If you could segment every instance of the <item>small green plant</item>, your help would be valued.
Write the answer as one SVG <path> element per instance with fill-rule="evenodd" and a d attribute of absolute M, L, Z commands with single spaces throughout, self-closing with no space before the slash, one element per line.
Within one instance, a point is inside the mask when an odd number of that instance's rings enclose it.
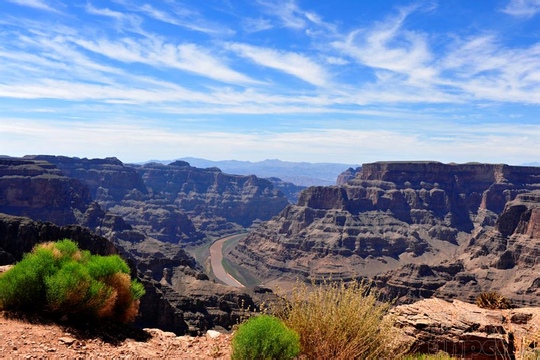
<path fill-rule="evenodd" d="M 479 295 L 476 299 L 476 305 L 481 308 L 490 309 L 508 309 L 512 307 L 511 302 L 504 296 L 498 293 L 499 292 L 485 292 Z"/>
<path fill-rule="evenodd" d="M 319 285 L 298 284 L 288 299 L 273 305 L 268 311 L 281 318 L 288 327 L 296 331 L 300 336 L 302 354 L 310 359 L 396 358 L 404 354 L 409 349 L 409 344 L 403 340 L 399 329 L 394 326 L 394 318 L 387 314 L 391 304 L 378 302 L 376 296 L 369 292 L 369 288 L 364 284 L 354 281 L 349 283 L 339 282 L 324 282 Z"/>
<path fill-rule="evenodd" d="M 104 256 L 93 255 L 86 251 L 80 251 L 76 243 L 66 239 L 58 242 L 51 242 L 37 245 L 32 252 L 24 255 L 23 260 L 0 277 L 0 308 L 8 310 L 31 311 L 42 311 L 59 315 L 83 316 L 88 319 L 112 319 L 124 322 L 132 322 L 138 313 L 139 299 L 146 293 L 141 283 L 131 280 L 127 264 L 118 255 Z"/>
<path fill-rule="evenodd" d="M 288 328 L 282 321 L 275 317 L 268 315 L 262 315 L 251 318 L 238 326 L 232 340 L 232 359 L 290 359 L 294 358 L 299 354 L 300 350 L 299 336 L 296 332 Z"/>

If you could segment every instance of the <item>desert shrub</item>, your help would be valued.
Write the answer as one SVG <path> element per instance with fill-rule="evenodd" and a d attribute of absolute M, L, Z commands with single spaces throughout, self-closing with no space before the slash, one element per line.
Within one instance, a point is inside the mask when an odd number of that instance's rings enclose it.
<path fill-rule="evenodd" d="M 476 299 L 476 306 L 487 309 L 507 309 L 511 308 L 511 303 L 506 297 L 502 295 L 497 292 L 484 292 L 479 295 Z"/>
<path fill-rule="evenodd" d="M 379 303 L 375 295 L 369 293 L 368 287 L 361 283 L 357 282 L 346 283 L 342 282 L 326 282 L 310 287 L 305 284 L 298 284 L 287 300 L 270 307 L 270 311 L 282 318 L 285 324 L 299 334 L 302 352 L 308 359 L 342 359 L 365 358 L 395 358 L 405 353 L 409 346 L 403 339 L 399 330 L 394 325 L 394 318 L 387 315 L 391 304 L 385 303 Z"/>
<path fill-rule="evenodd" d="M 124 322 L 132 322 L 138 312 L 139 298 L 144 295 L 144 288 L 138 281 L 131 281 L 127 264 L 118 255 L 104 256 L 93 255 L 86 251 L 79 250 L 76 243 L 66 239 L 55 243 L 46 243 L 38 245 L 15 266 L 0 277 L 0 308 L 9 310 L 40 311 L 61 315 L 83 316 L 88 319 L 112 319 Z"/>
<path fill-rule="evenodd" d="M 251 318 L 239 326 L 234 335 L 232 341 L 232 359 L 290 359 L 294 358 L 299 354 L 300 350 L 299 336 L 296 332 L 288 328 L 282 321 L 275 317 L 267 315 L 262 315 Z"/>

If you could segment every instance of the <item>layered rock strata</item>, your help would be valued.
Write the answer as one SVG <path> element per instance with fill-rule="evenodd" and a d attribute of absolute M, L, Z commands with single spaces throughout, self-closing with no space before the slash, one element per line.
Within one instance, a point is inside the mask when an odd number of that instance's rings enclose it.
<path fill-rule="evenodd" d="M 75 180 L 85 185 L 89 191 L 88 197 L 98 203 L 104 210 L 121 217 L 135 229 L 151 237 L 161 241 L 191 244 L 203 241 L 206 237 L 221 236 L 240 231 L 245 227 L 249 227 L 255 220 L 268 220 L 288 204 L 287 198 L 268 181 L 254 176 L 245 176 L 225 174 L 216 168 L 201 169 L 190 166 L 187 162 L 177 161 L 168 165 L 152 163 L 141 166 L 127 165 L 115 158 L 97 159 L 84 159 L 59 156 L 38 155 L 25 157 L 22 161 L 46 163 L 55 168 L 60 176 Z"/>
<path fill-rule="evenodd" d="M 229 256 L 231 260 L 252 271 L 264 282 L 271 284 L 292 280 L 298 277 L 305 280 L 367 278 L 373 279 L 385 296 L 410 301 L 435 295 L 451 298 L 474 299 L 478 292 L 493 289 L 500 290 L 515 301 L 523 303 L 537 303 L 535 271 L 539 270 L 535 262 L 538 244 L 538 222 L 540 183 L 540 168 L 487 164 L 445 164 L 433 162 L 382 162 L 364 165 L 356 177 L 344 185 L 328 187 L 311 187 L 302 192 L 297 205 L 290 205 L 277 216 L 262 225 L 243 240 Z"/>

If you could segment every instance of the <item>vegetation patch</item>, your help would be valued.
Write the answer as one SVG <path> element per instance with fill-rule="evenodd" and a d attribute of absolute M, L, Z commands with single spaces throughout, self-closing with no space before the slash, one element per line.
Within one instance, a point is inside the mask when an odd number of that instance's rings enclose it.
<path fill-rule="evenodd" d="M 394 326 L 394 319 L 387 314 L 391 304 L 378 302 L 377 297 L 369 292 L 369 287 L 359 282 L 346 283 L 342 282 L 325 282 L 310 287 L 305 284 L 298 284 L 288 299 L 271 306 L 269 310 L 284 321 L 287 326 L 299 333 L 302 353 L 305 357 L 312 359 L 395 358 L 404 354 L 408 349 L 410 344 L 403 340 L 400 330 Z"/>
<path fill-rule="evenodd" d="M 24 255 L 22 261 L 0 276 L 0 309 L 21 311 L 44 312 L 61 316 L 83 317 L 88 320 L 110 319 L 126 323 L 133 322 L 138 312 L 139 300 L 145 293 L 143 285 L 136 280 L 131 281 L 129 266 L 118 255 L 104 256 L 93 255 L 88 251 L 81 251 L 73 241 L 66 239 L 58 242 L 52 242 L 36 245 L 32 252 Z"/>
<path fill-rule="evenodd" d="M 275 317 L 267 315 L 262 315 L 251 318 L 239 326 L 234 335 L 232 341 L 232 359 L 294 359 L 300 352 L 299 334 L 289 328 L 279 319 Z"/>
<path fill-rule="evenodd" d="M 490 309 L 508 309 L 512 307 L 511 302 L 506 297 L 502 295 L 497 292 L 485 292 L 481 294 L 476 298 L 476 305 L 481 308 Z"/>

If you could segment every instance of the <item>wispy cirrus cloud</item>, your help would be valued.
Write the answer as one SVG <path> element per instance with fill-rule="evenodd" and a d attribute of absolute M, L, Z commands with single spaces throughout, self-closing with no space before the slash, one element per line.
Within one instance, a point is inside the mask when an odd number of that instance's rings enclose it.
<path fill-rule="evenodd" d="M 534 159 L 540 149 L 540 145 L 535 139 L 540 136 L 540 126 L 515 127 L 492 125 L 467 129 L 454 122 L 435 124 L 446 137 L 427 136 L 421 127 L 428 125 L 409 123 L 410 131 L 403 132 L 391 126 L 398 123 L 386 123 L 387 129 L 375 128 L 353 129 L 330 125 L 324 128 L 305 127 L 295 130 L 279 131 L 275 130 L 246 132 L 205 129 L 205 119 L 199 119 L 200 127 L 186 120 L 180 129 L 174 129 L 126 117 L 88 122 L 83 119 L 46 122 L 17 118 L 8 118 L 1 131 L 8 135 L 0 144 L 0 154 L 19 156 L 34 153 L 53 153 L 84 157 L 99 157 L 116 156 L 125 162 L 164 158 L 176 158 L 195 154 L 210 159 L 264 160 L 268 154 L 273 154 L 278 158 L 301 162 L 307 157 L 314 157 L 320 162 L 334 162 L 338 159 L 343 162 L 369 162 L 383 159 L 402 160 L 432 160 L 462 163 L 472 161 L 491 162 L 494 157 L 500 162 L 519 164 L 526 158 Z M 485 147 L 486 142 L 491 145 L 488 152 Z M 25 149 L 18 153 L 14 153 L 14 149 Z M 141 159 L 141 148 L 145 156 Z"/>
<path fill-rule="evenodd" d="M 269 1 L 265 0 L 258 0 L 257 3 L 263 8 L 265 12 L 276 17 L 282 26 L 297 29 L 303 29 L 306 25 L 306 18 L 302 13 L 294 0 Z"/>
<path fill-rule="evenodd" d="M 61 12 L 52 5 L 48 3 L 44 0 L 6 0 L 9 2 L 23 6 L 46 11 L 57 13 Z"/>
<path fill-rule="evenodd" d="M 448 82 L 479 99 L 486 99 L 494 101 L 506 101 L 532 103 L 540 104 L 540 64 L 538 60 L 540 53 L 540 44 L 534 44 L 528 47 L 509 49 L 499 42 L 495 35 L 481 35 L 462 41 L 454 46 L 441 63 L 441 70 L 452 72 Z"/>
<path fill-rule="evenodd" d="M 509 4 L 501 11 L 513 16 L 519 17 L 530 18 L 534 16 L 540 12 L 540 0 L 510 0 Z"/>
<path fill-rule="evenodd" d="M 194 73 L 201 76 L 228 83 L 256 83 L 259 82 L 229 67 L 220 59 L 212 55 L 210 51 L 198 45 L 186 43 L 180 44 L 168 43 L 156 37 L 143 39 L 125 38 L 114 41 L 103 39 L 94 40 L 86 39 L 72 39 L 73 42 L 85 49 L 118 61 L 130 63 L 134 62 L 163 67 L 174 68 Z"/>
<path fill-rule="evenodd" d="M 308 57 L 304 55 L 294 52 L 283 51 L 238 43 L 231 43 L 226 45 L 227 48 L 235 52 L 241 56 L 247 58 L 260 65 L 284 72 L 294 76 L 306 82 L 316 86 L 324 86 L 328 83 L 329 77 L 324 68 Z"/>
<path fill-rule="evenodd" d="M 248 18 L 250 17 L 242 19 L 242 26 L 245 32 L 249 33 L 253 33 L 268 30 L 274 27 L 272 24 L 270 20 L 263 18 Z"/>
<path fill-rule="evenodd" d="M 189 9 L 186 4 L 179 5 L 172 2 L 166 2 L 167 6 L 157 7 L 148 3 L 140 3 L 136 1 L 115 0 L 115 2 L 123 6 L 128 11 L 146 16 L 154 20 L 184 28 L 193 31 L 204 33 L 213 36 L 230 36 L 234 35 L 236 31 L 227 26 L 207 19 L 197 11 Z"/>
<path fill-rule="evenodd" d="M 384 70 L 404 75 L 408 81 L 424 83 L 431 80 L 436 75 L 436 71 L 431 65 L 433 56 L 430 52 L 426 37 L 420 33 L 403 29 L 403 23 L 407 17 L 414 9 L 402 9 L 399 14 L 375 25 L 373 29 L 366 29 L 356 30 L 346 35 L 344 39 L 332 42 L 334 48 L 351 57 L 361 64 L 370 68 Z"/>

